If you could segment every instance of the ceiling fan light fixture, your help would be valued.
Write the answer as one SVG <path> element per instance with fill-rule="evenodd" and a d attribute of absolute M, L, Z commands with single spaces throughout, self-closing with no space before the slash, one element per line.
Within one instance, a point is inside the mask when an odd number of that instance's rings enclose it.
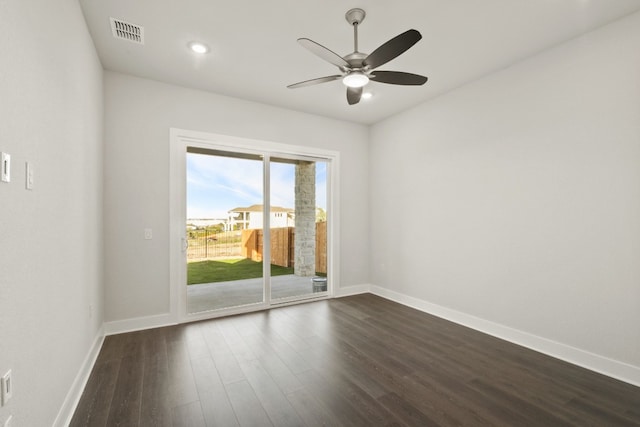
<path fill-rule="evenodd" d="M 365 86 L 369 81 L 368 76 L 364 73 L 360 71 L 352 71 L 346 75 L 342 80 L 343 84 L 347 86 L 353 88 L 359 88 Z"/>
<path fill-rule="evenodd" d="M 209 48 L 206 44 L 199 42 L 195 41 L 191 41 L 188 45 L 191 51 L 192 51 L 199 54 L 204 54 L 209 52 Z"/>

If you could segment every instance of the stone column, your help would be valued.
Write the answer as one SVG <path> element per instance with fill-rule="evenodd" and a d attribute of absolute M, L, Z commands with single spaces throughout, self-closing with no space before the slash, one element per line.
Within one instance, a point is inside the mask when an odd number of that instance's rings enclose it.
<path fill-rule="evenodd" d="M 316 215 L 315 186 L 316 173 L 315 162 L 309 162 L 301 161 L 296 164 L 295 173 L 295 242 L 294 255 L 295 259 L 294 272 L 295 276 L 310 277 L 315 275 L 315 219 Z"/>

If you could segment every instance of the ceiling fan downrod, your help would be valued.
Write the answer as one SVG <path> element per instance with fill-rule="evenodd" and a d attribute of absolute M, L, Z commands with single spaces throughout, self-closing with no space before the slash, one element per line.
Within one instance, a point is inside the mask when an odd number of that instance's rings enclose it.
<path fill-rule="evenodd" d="M 354 53 L 358 53 L 358 26 L 364 19 L 366 15 L 365 10 L 358 8 L 353 8 L 346 12 L 345 18 L 349 24 L 353 26 L 354 30 Z"/>

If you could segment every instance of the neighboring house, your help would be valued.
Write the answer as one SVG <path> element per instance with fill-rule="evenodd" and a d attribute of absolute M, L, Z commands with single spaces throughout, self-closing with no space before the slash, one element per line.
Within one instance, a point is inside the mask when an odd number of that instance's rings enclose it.
<path fill-rule="evenodd" d="M 226 231 L 249 229 L 263 229 L 263 204 L 256 204 L 248 207 L 239 207 L 228 211 L 229 216 L 225 225 Z M 295 213 L 294 209 L 272 206 L 270 209 L 270 228 L 291 227 L 295 226 Z"/>

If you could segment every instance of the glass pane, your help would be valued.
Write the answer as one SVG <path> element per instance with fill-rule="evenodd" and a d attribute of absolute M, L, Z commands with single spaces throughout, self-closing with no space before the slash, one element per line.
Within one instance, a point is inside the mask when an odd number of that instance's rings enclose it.
<path fill-rule="evenodd" d="M 188 239 L 187 262 L 187 312 L 191 314 L 201 312 L 264 302 L 263 268 L 260 253 L 263 207 L 263 159 L 258 156 L 189 148 L 187 155 L 187 235 Z"/>
<path fill-rule="evenodd" d="M 271 296 L 272 300 L 295 299 L 327 291 L 327 168 L 327 162 L 295 160 L 283 158 L 272 158 L 270 166 L 270 204 L 269 208 L 271 243 Z"/>

